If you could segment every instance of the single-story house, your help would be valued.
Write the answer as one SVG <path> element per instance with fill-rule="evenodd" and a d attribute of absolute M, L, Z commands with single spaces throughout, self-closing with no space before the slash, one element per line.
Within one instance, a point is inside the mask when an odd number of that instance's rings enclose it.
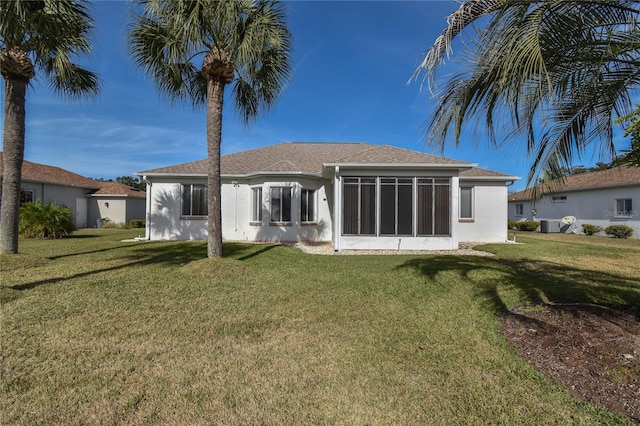
<path fill-rule="evenodd" d="M 546 187 L 538 186 L 536 193 L 531 189 L 509 194 L 509 220 L 515 221 L 532 220 L 549 222 L 546 232 L 581 232 L 583 224 L 597 225 L 603 228 L 615 224 L 624 224 L 634 229 L 633 238 L 640 238 L 640 168 L 634 167 L 619 166 L 609 169 L 584 173 L 566 177 L 563 181 L 559 180 Z M 564 217 L 571 218 L 566 224 L 561 221 Z M 571 224 L 572 217 L 577 219 Z"/>
<path fill-rule="evenodd" d="M 102 182 L 79 175 L 58 167 L 35 163 L 24 160 L 22 167 L 21 197 L 23 201 L 33 201 L 40 200 L 45 203 L 52 201 L 59 205 L 67 206 L 72 212 L 76 228 L 96 227 L 104 219 L 108 219 L 117 224 L 123 224 L 135 219 L 145 219 L 145 192 L 137 190 L 116 182 Z M 3 172 L 2 152 L 0 152 L 0 180 Z"/>
<path fill-rule="evenodd" d="M 267 242 L 332 242 L 335 251 L 346 249 L 400 249 L 423 250 L 457 249 L 460 241 L 503 242 L 507 240 L 507 186 L 519 177 L 477 168 L 475 164 L 384 145 L 377 146 L 365 143 L 309 143 L 289 142 L 222 156 L 221 169 L 222 236 L 224 240 Z M 138 172 L 147 184 L 147 221 L 146 238 L 153 240 L 193 240 L 206 238 L 207 202 L 207 159 Z"/>

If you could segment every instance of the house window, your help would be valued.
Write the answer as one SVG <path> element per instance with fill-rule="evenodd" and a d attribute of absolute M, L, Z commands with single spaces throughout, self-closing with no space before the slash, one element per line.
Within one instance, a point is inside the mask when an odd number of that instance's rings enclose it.
<path fill-rule="evenodd" d="M 287 223 L 291 222 L 291 209 L 292 187 L 273 187 L 271 190 L 271 215 L 270 220 L 274 223 Z"/>
<path fill-rule="evenodd" d="M 182 185 L 182 216 L 207 216 L 207 189 L 206 185 L 184 184 L 186 185 Z"/>
<path fill-rule="evenodd" d="M 628 198 L 626 199 L 616 199 L 616 210 L 615 215 L 618 216 L 631 216 L 632 214 L 632 199 Z"/>
<path fill-rule="evenodd" d="M 315 222 L 315 203 L 316 191 L 308 189 L 301 189 L 301 222 L 306 223 Z"/>
<path fill-rule="evenodd" d="M 474 192 L 473 187 L 460 187 L 460 205 L 459 218 L 463 220 L 473 220 L 473 194 Z"/>
<path fill-rule="evenodd" d="M 518 216 L 523 216 L 524 212 L 524 204 L 518 203 L 520 204 L 515 204 L 515 215 Z"/>
<path fill-rule="evenodd" d="M 262 222 L 262 187 L 251 188 L 252 203 L 251 204 L 251 222 Z"/>
<path fill-rule="evenodd" d="M 345 177 L 343 180 L 343 234 L 348 235 L 376 235 L 376 178 Z"/>
<path fill-rule="evenodd" d="M 399 178 L 383 177 L 378 179 L 373 177 L 344 177 L 343 182 L 343 235 L 406 235 L 415 236 L 450 235 L 450 182 L 448 178 L 439 179 L 431 178 Z"/>
<path fill-rule="evenodd" d="M 449 194 L 450 186 L 449 179 L 420 178 L 417 180 L 418 198 L 417 202 L 418 220 L 418 227 L 417 234 L 422 236 L 437 235 L 450 235 L 450 198 Z"/>
<path fill-rule="evenodd" d="M 558 196 L 552 196 L 552 202 L 555 203 L 562 203 L 566 202 L 567 198 L 565 195 L 562 195 Z"/>
<path fill-rule="evenodd" d="M 380 178 L 380 235 L 413 235 L 413 178 Z"/>
<path fill-rule="evenodd" d="M 33 202 L 35 201 L 35 191 L 33 190 L 29 190 L 21 189 L 20 194 L 20 203 Z"/>

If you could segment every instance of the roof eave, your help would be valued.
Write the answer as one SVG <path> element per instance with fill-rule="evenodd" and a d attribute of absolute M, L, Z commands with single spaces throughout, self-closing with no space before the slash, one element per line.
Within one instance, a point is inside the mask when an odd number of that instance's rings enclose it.
<path fill-rule="evenodd" d="M 101 188 L 97 185 L 95 186 L 83 185 L 54 181 L 40 179 L 36 179 L 27 177 L 23 177 L 21 180 L 24 182 L 28 182 L 44 184 L 50 184 L 70 187 L 86 189 L 97 189 Z"/>
<path fill-rule="evenodd" d="M 513 181 L 520 180 L 521 178 L 517 176 L 484 176 L 480 175 L 478 176 L 460 176 L 459 179 L 462 180 L 472 180 L 493 181 Z"/>
<path fill-rule="evenodd" d="M 320 173 L 304 172 L 297 171 L 295 172 L 287 171 L 257 171 L 259 172 L 228 174 L 221 174 L 221 178 L 228 179 L 244 179 L 262 176 L 305 176 L 317 178 L 321 178 L 324 176 Z M 208 174 L 200 173 L 146 173 L 141 172 L 133 174 L 135 175 L 143 177 L 175 177 L 198 178 L 206 178 Z"/>
<path fill-rule="evenodd" d="M 394 169 L 398 168 L 409 169 L 427 168 L 434 169 L 448 169 L 465 170 L 477 167 L 477 163 L 324 163 L 322 167 L 327 168 L 337 167 L 344 168 L 357 168 L 362 169 L 373 168 Z"/>

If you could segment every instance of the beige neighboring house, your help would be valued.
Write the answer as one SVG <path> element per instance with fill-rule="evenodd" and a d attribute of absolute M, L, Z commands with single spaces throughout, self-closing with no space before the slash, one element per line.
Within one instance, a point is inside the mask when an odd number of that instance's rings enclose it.
<path fill-rule="evenodd" d="M 530 189 L 514 193 L 509 195 L 509 220 L 516 221 L 535 220 L 545 224 L 544 232 L 567 232 L 582 233 L 582 224 L 591 224 L 605 228 L 610 225 L 621 224 L 631 227 L 634 231 L 632 238 L 640 238 L 640 168 L 620 166 L 610 169 L 578 174 L 566 178 L 563 182 L 559 181 L 552 185 L 553 191 L 538 186 L 537 195 L 534 199 L 534 192 Z M 571 224 L 561 222 L 564 217 L 577 219 Z"/>
<path fill-rule="evenodd" d="M 87 178 L 58 167 L 45 165 L 31 162 L 24 160 L 22 168 L 22 179 L 21 188 L 23 201 L 31 201 L 40 200 L 45 203 L 52 201 L 59 205 L 66 206 L 72 211 L 76 227 L 81 228 L 100 226 L 102 220 L 107 218 L 117 224 L 124 224 L 132 220 L 145 218 L 145 192 L 133 189 L 117 182 L 102 182 Z M 0 180 L 3 173 L 2 153 L 0 151 Z"/>
<path fill-rule="evenodd" d="M 224 240 L 290 242 L 307 241 L 332 243 L 335 251 L 346 249 L 415 250 L 457 249 L 460 241 L 504 242 L 507 238 L 507 188 L 517 177 L 478 168 L 475 164 L 390 146 L 361 143 L 309 143 L 289 142 L 221 156 L 222 235 Z M 207 159 L 135 173 L 147 181 L 147 221 L 146 238 L 153 240 L 178 240 L 205 239 L 207 235 Z"/>

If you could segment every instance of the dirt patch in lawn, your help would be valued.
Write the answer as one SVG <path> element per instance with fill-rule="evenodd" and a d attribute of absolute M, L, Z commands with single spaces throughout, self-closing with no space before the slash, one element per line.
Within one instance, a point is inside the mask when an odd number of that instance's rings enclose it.
<path fill-rule="evenodd" d="M 634 314 L 602 306 L 589 304 L 547 304 L 515 308 L 502 318 L 502 331 L 518 354 L 546 376 L 564 384 L 577 399 L 587 401 L 640 423 L 640 318 Z"/>

